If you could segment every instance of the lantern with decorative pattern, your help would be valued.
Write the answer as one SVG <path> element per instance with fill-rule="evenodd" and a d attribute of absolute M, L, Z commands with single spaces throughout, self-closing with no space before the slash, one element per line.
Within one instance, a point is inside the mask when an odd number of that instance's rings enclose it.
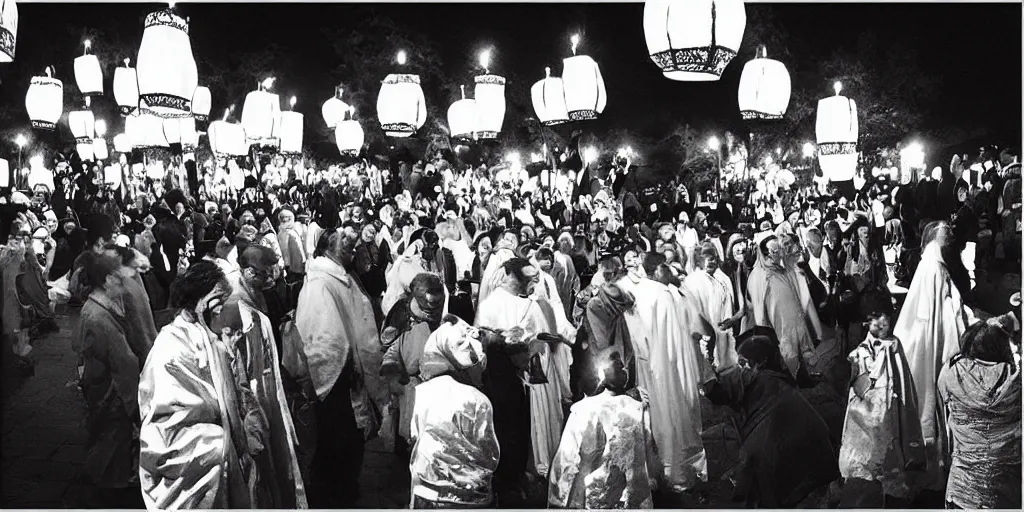
<path fill-rule="evenodd" d="M 188 21 L 176 15 L 170 9 L 150 13 L 145 20 L 145 27 L 136 62 L 140 98 L 151 112 L 162 117 L 172 117 L 190 114 L 192 99 L 198 84 L 198 73 L 190 42 Z"/>
<path fill-rule="evenodd" d="M 85 110 L 71 111 L 68 116 L 68 124 L 70 129 L 78 144 L 91 144 L 92 140 L 95 136 L 95 118 L 93 113 L 88 110 L 88 104 Z"/>
<path fill-rule="evenodd" d="M 764 45 L 759 48 L 757 57 L 748 62 L 744 67 L 741 76 L 738 91 L 738 103 L 743 119 L 775 120 L 782 119 L 788 107 L 791 94 L 791 80 L 788 71 L 783 63 L 767 58 Z"/>
<path fill-rule="evenodd" d="M 163 119 L 154 114 L 145 112 L 145 108 L 143 104 L 140 113 L 125 118 L 125 132 L 130 139 L 134 149 L 142 149 L 165 148 L 170 147 L 164 132 L 164 124 Z"/>
<path fill-rule="evenodd" d="M 192 117 L 199 122 L 207 122 L 212 106 L 212 99 L 210 89 L 204 86 L 197 86 L 193 95 L 191 108 L 192 112 Z"/>
<path fill-rule="evenodd" d="M 114 96 L 122 116 L 128 116 L 134 113 L 138 109 L 139 103 L 139 91 L 137 74 L 135 69 L 130 67 L 130 59 L 124 59 L 125 67 L 119 67 L 115 70 L 113 84 Z"/>
<path fill-rule="evenodd" d="M 505 78 L 497 75 L 486 74 L 475 77 L 474 99 L 478 115 L 478 121 L 476 129 L 477 137 L 481 139 L 496 139 L 501 130 L 506 110 L 505 93 Z"/>
<path fill-rule="evenodd" d="M 53 130 L 63 113 L 63 85 L 61 81 L 52 77 L 53 67 L 48 67 L 46 71 L 47 76 L 37 76 L 32 78 L 25 99 L 26 110 L 34 128 Z"/>
<path fill-rule="evenodd" d="M 564 87 L 562 79 L 550 75 L 550 67 L 545 67 L 546 78 L 534 84 L 531 90 L 532 102 L 538 119 L 543 125 L 551 126 L 565 123 L 569 120 Z"/>
<path fill-rule="evenodd" d="M 579 42 L 579 35 L 572 36 L 572 45 L 574 56 L 563 60 L 563 71 L 562 78 L 565 94 L 565 103 L 570 121 L 580 121 L 596 119 L 604 109 L 607 103 L 607 95 L 603 78 L 599 66 L 591 57 L 584 55 L 576 55 L 576 49 Z"/>
<path fill-rule="evenodd" d="M 241 118 L 241 125 L 244 129 L 248 145 L 277 146 L 280 142 L 275 136 L 276 126 L 280 121 L 281 117 L 280 100 L 278 95 L 268 92 L 275 79 L 271 78 L 261 83 L 258 89 L 249 93 L 244 101 Z"/>
<path fill-rule="evenodd" d="M 745 6 L 742 0 L 696 0 L 676 1 L 658 0 L 646 2 L 644 13 L 644 30 L 650 57 L 668 79 L 683 81 L 717 81 L 726 67 L 736 55 L 741 44 L 746 22 Z"/>
<path fill-rule="evenodd" d="M 425 97 L 420 84 L 420 76 L 413 74 L 389 74 L 383 82 L 378 96 L 377 105 L 378 119 L 383 129 L 387 135 L 395 137 L 409 137 L 425 124 L 427 114 Z"/>
<path fill-rule="evenodd" d="M 336 143 L 339 150 L 343 155 L 357 155 L 361 152 L 364 141 L 364 133 L 359 122 L 354 119 L 354 115 L 355 111 L 354 107 L 350 107 L 350 118 L 339 122 L 335 131 Z"/>
<path fill-rule="evenodd" d="M 465 98 L 465 86 L 460 86 L 462 98 L 454 103 L 449 107 L 447 115 L 450 133 L 452 138 L 461 141 L 474 139 L 479 119 L 476 102 L 472 99 Z"/>
<path fill-rule="evenodd" d="M 17 4 L 14 0 L 5 0 L 0 7 L 0 63 L 9 63 L 14 61 L 16 52 L 16 44 L 19 20 L 19 14 Z"/>
<path fill-rule="evenodd" d="M 859 128 L 856 101 L 840 95 L 843 86 L 837 81 L 833 87 L 837 95 L 819 100 L 817 112 L 816 127 L 819 161 L 823 175 L 831 181 L 851 181 L 856 173 L 859 157 L 857 147 Z"/>

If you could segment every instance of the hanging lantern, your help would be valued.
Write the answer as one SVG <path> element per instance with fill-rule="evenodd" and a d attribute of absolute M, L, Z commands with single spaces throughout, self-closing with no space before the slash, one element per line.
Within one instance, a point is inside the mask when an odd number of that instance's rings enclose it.
<path fill-rule="evenodd" d="M 190 42 L 188 21 L 167 10 L 150 13 L 145 20 L 145 27 L 137 58 L 137 73 L 140 98 L 151 112 L 162 117 L 182 116 L 191 112 L 191 102 L 198 83 L 197 69 Z"/>
<path fill-rule="evenodd" d="M 425 124 L 427 114 L 425 97 L 420 84 L 420 76 L 413 74 L 389 74 L 383 82 L 378 97 L 377 104 L 378 120 L 387 135 L 395 137 L 409 137 Z M 405 64 L 405 52 L 399 52 L 398 61 L 401 66 Z"/>
<path fill-rule="evenodd" d="M 98 58 L 87 53 L 91 45 L 90 41 L 86 39 L 85 44 L 86 53 L 74 60 L 74 72 L 77 85 L 82 95 L 86 96 L 103 95 L 103 79 L 102 72 Z"/>
<path fill-rule="evenodd" d="M 840 95 L 842 85 L 837 81 L 834 85 L 836 96 L 820 99 L 818 105 L 816 127 L 819 161 L 823 175 L 831 181 L 848 181 L 853 179 L 859 160 L 857 149 L 858 133 L 858 121 L 856 104 L 853 100 Z"/>
<path fill-rule="evenodd" d="M 465 86 L 460 86 L 462 98 L 454 103 L 449 107 L 447 116 L 451 138 L 459 140 L 470 140 L 475 138 L 479 116 L 475 100 L 465 98 Z"/>
<path fill-rule="evenodd" d="M 335 129 L 340 121 L 342 121 L 349 110 L 349 105 L 340 99 L 343 91 L 341 87 L 336 87 L 335 96 L 327 100 L 322 107 L 322 115 L 326 124 L 329 129 Z"/>
<path fill-rule="evenodd" d="M 215 121 L 210 124 L 208 133 L 211 149 L 216 155 L 237 156 L 244 156 L 248 154 L 249 146 L 246 141 L 246 134 L 241 125 L 222 121 Z"/>
<path fill-rule="evenodd" d="M 274 136 L 276 124 L 280 122 L 281 113 L 280 108 L 280 100 L 278 95 L 268 92 L 275 79 L 269 78 L 259 85 L 259 89 L 248 94 L 243 105 L 241 120 L 241 125 L 244 129 L 248 144 L 254 144 L 264 146 L 275 146 L 280 143 Z"/>
<path fill-rule="evenodd" d="M 746 64 L 743 69 L 740 80 L 738 91 L 738 101 L 741 114 L 744 120 L 758 119 L 765 120 L 777 120 L 782 118 L 788 108 L 791 94 L 791 80 L 788 71 L 782 62 L 766 58 L 766 50 L 763 45 L 759 48 L 757 57 Z"/>
<path fill-rule="evenodd" d="M 164 136 L 167 142 L 172 145 L 181 143 L 181 119 L 177 118 L 167 118 L 162 120 L 162 125 Z"/>
<path fill-rule="evenodd" d="M 68 118 L 68 124 L 72 133 L 78 144 L 86 144 L 91 145 L 93 139 L 95 135 L 95 118 L 93 113 L 89 109 L 70 112 Z"/>
<path fill-rule="evenodd" d="M 210 90 L 204 86 L 197 86 L 193 95 L 191 107 L 192 112 L 192 116 L 196 121 L 203 122 L 207 122 L 212 106 L 212 100 Z"/>
<path fill-rule="evenodd" d="M 95 156 L 96 160 L 106 160 L 109 156 L 108 148 L 104 138 L 97 138 L 93 140 L 92 149 L 93 153 Z"/>
<path fill-rule="evenodd" d="M 34 128 L 53 130 L 63 113 L 63 85 L 61 81 L 52 77 L 53 68 L 49 66 L 46 70 L 47 76 L 32 77 L 25 99 L 26 109 Z"/>
<path fill-rule="evenodd" d="M 9 63 L 14 61 L 16 52 L 16 43 L 18 30 L 19 16 L 17 4 L 14 0 L 9 0 L 3 2 L 0 12 L 0 63 Z"/>
<path fill-rule="evenodd" d="M 109 165 L 104 168 L 104 183 L 106 184 L 115 190 L 119 189 L 122 179 L 122 169 L 119 163 L 116 162 Z"/>
<path fill-rule="evenodd" d="M 127 117 L 125 121 L 125 132 L 130 139 L 134 149 L 168 148 L 169 146 L 164 130 L 164 120 L 154 114 L 150 113 L 141 112 L 137 114 Z"/>
<path fill-rule="evenodd" d="M 125 67 L 118 67 L 115 71 L 113 82 L 114 95 L 122 116 L 127 116 L 132 114 L 138 109 L 139 103 L 139 92 L 137 75 L 135 69 L 129 66 L 130 60 L 124 59 Z"/>
<path fill-rule="evenodd" d="M 570 121 L 579 121 L 596 119 L 606 106 L 607 96 L 603 79 L 598 65 L 591 57 L 584 55 L 576 55 L 576 49 L 579 42 L 579 36 L 574 35 L 572 39 L 572 45 L 574 56 L 563 60 L 563 74 L 562 78 L 565 94 L 565 103 Z"/>
<path fill-rule="evenodd" d="M 10 166 L 9 162 L 5 159 L 0 158 L 0 188 L 8 188 L 10 185 Z"/>
<path fill-rule="evenodd" d="M 533 85 L 531 91 L 533 106 L 539 121 L 544 125 L 551 126 L 568 122 L 568 116 L 563 79 L 550 76 L 550 67 L 545 67 L 546 77 Z"/>
<path fill-rule="evenodd" d="M 717 81 L 726 67 L 736 55 L 742 41 L 746 20 L 745 6 L 742 0 L 703 0 L 671 1 L 646 1 L 644 13 L 644 30 L 650 57 L 668 79 L 683 81 Z"/>
<path fill-rule="evenodd" d="M 298 154 L 302 152 L 304 125 L 304 116 L 300 113 L 292 111 L 281 112 L 281 115 L 279 127 L 280 153 Z"/>
<path fill-rule="evenodd" d="M 341 154 L 346 155 L 357 155 L 361 152 L 364 141 L 364 133 L 359 122 L 354 119 L 355 108 L 350 106 L 350 119 L 339 122 L 335 131 L 336 143 Z"/>
<path fill-rule="evenodd" d="M 237 162 L 233 160 L 229 160 L 227 165 L 228 167 L 228 180 L 232 188 L 237 191 L 242 191 L 245 187 L 245 175 L 243 170 L 238 166 Z"/>
<path fill-rule="evenodd" d="M 166 170 L 163 161 L 159 160 L 151 160 L 145 167 L 146 178 L 147 177 L 154 181 L 159 181 L 163 180 L 166 174 Z"/>
<path fill-rule="evenodd" d="M 119 153 L 127 153 L 131 152 L 132 148 L 131 140 L 127 134 L 123 133 L 115 136 L 113 140 L 114 146 L 115 151 Z"/>
<path fill-rule="evenodd" d="M 476 107 L 479 118 L 477 125 L 477 136 L 481 139 L 495 139 L 501 130 L 506 109 L 505 98 L 505 78 L 500 76 L 487 74 L 475 77 L 475 88 L 474 92 Z"/>
<path fill-rule="evenodd" d="M 188 152 L 194 151 L 199 146 L 199 133 L 196 127 L 197 120 L 193 117 L 179 118 L 180 124 L 180 141 L 183 151 Z"/>
<path fill-rule="evenodd" d="M 30 171 L 27 180 L 29 189 L 34 190 L 39 186 L 45 186 L 50 192 L 54 191 L 54 177 L 52 171 L 48 169 L 44 166 L 42 157 L 38 156 L 30 159 Z"/>

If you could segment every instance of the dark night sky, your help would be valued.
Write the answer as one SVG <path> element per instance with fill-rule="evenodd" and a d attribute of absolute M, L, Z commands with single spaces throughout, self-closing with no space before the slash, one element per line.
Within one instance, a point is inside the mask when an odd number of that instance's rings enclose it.
<path fill-rule="evenodd" d="M 578 31 L 585 35 L 580 52 L 593 56 L 602 68 L 610 98 L 600 125 L 628 127 L 651 113 L 667 107 L 695 125 L 712 126 L 737 120 L 736 90 L 743 63 L 734 60 L 720 82 L 689 84 L 666 80 L 648 58 L 642 25 L 643 4 L 389 4 L 369 5 L 321 4 L 178 4 L 179 12 L 191 17 L 194 53 L 214 52 L 228 59 L 233 52 L 256 50 L 273 41 L 302 63 L 305 76 L 292 78 L 303 85 L 301 96 L 317 98 L 304 108 L 318 113 L 321 102 L 330 96 L 334 85 L 326 76 L 335 56 L 330 43 L 321 33 L 323 26 L 341 27 L 359 21 L 354 12 L 381 14 L 427 35 L 441 47 L 443 60 L 453 74 L 475 61 L 475 53 L 486 44 L 496 47 L 495 72 L 511 69 L 530 80 L 508 86 L 528 88 L 543 75 L 544 66 L 561 69 L 559 60 L 568 54 L 568 35 Z M 836 49 L 855 46 L 859 34 L 871 27 L 884 39 L 919 48 L 923 72 L 942 78 L 938 100 L 945 107 L 930 113 L 929 128 L 948 126 L 983 126 L 1019 138 L 1021 114 L 1021 4 L 817 4 L 779 4 L 769 6 L 780 24 L 789 31 L 792 57 L 806 63 L 827 57 Z M 90 26 L 109 31 L 114 22 L 122 38 L 136 42 L 141 39 L 141 19 L 158 4 L 21 4 L 17 62 L 1 70 L 0 102 L 23 102 L 23 91 L 29 77 L 42 71 L 38 52 L 63 61 L 65 83 L 73 81 L 70 62 L 80 51 L 79 36 L 66 33 L 65 25 Z M 764 4 L 748 4 L 748 20 L 755 17 Z M 588 52 L 587 41 L 600 41 L 600 45 Z"/>

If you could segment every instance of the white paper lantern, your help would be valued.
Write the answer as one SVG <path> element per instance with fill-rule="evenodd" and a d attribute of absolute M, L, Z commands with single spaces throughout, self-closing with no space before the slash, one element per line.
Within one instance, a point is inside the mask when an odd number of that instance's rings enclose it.
<path fill-rule="evenodd" d="M 181 120 L 178 118 L 168 118 L 163 120 L 162 125 L 165 138 L 169 144 L 180 144 L 181 140 Z"/>
<path fill-rule="evenodd" d="M 240 191 L 245 188 L 245 173 L 234 160 L 228 160 L 228 182 L 234 190 Z"/>
<path fill-rule="evenodd" d="M 427 114 L 425 97 L 420 84 L 420 79 L 418 75 L 410 74 L 392 74 L 387 76 L 383 82 L 378 96 L 377 109 L 379 122 L 387 135 L 397 137 L 406 137 L 410 136 L 425 123 Z"/>
<path fill-rule="evenodd" d="M 591 57 L 584 55 L 578 55 L 563 60 L 563 74 L 562 79 L 565 92 L 565 103 L 570 121 L 579 121 L 596 119 L 606 106 L 607 96 L 603 79 L 599 66 Z"/>
<path fill-rule="evenodd" d="M 292 111 L 287 111 L 280 114 L 280 120 L 278 134 L 277 136 L 280 141 L 280 153 L 296 154 L 301 153 L 302 149 L 304 130 L 304 116 L 300 113 Z"/>
<path fill-rule="evenodd" d="M 109 157 L 109 153 L 107 145 L 105 139 L 101 138 L 97 138 L 93 140 L 93 153 L 95 156 L 96 160 L 105 160 Z"/>
<path fill-rule="evenodd" d="M 138 109 L 139 103 L 139 95 L 138 80 L 136 70 L 128 66 L 128 59 L 125 60 L 126 67 L 119 67 L 115 70 L 113 84 L 114 95 L 122 116 L 127 116 L 132 114 Z"/>
<path fill-rule="evenodd" d="M 14 61 L 16 52 L 16 43 L 18 30 L 19 16 L 17 4 L 14 0 L 8 0 L 3 2 L 0 12 L 0 63 L 9 63 Z"/>
<path fill-rule="evenodd" d="M 190 42 L 188 22 L 169 10 L 164 10 L 149 14 L 145 20 L 145 27 L 137 58 L 137 70 L 140 98 L 153 113 L 165 117 L 182 116 L 190 113 L 193 95 L 198 85 L 197 69 Z"/>
<path fill-rule="evenodd" d="M 85 96 L 103 95 L 103 79 L 102 72 L 98 58 L 94 55 L 84 55 L 74 59 L 74 71 L 76 82 L 81 93 Z"/>
<path fill-rule="evenodd" d="M 70 129 L 78 144 L 86 144 L 91 145 L 93 137 L 95 136 L 95 119 L 93 113 L 89 110 L 81 110 L 69 113 L 68 122 Z"/>
<path fill-rule="evenodd" d="M 110 186 L 115 190 L 119 189 L 122 179 L 122 169 L 120 164 L 115 162 L 109 165 L 104 168 L 104 183 Z"/>
<path fill-rule="evenodd" d="M 738 91 L 738 102 L 742 117 L 746 120 L 756 119 L 769 120 L 781 119 L 787 110 L 791 95 L 791 78 L 784 64 L 778 61 L 767 58 L 763 45 L 759 50 L 758 57 L 750 61 L 744 66 L 741 76 Z"/>
<path fill-rule="evenodd" d="M 477 111 L 477 106 L 475 100 L 465 98 L 465 87 L 461 86 L 462 99 L 455 102 L 449 107 L 447 115 L 450 133 L 452 138 L 464 140 L 471 139 L 475 137 L 480 116 Z"/>
<path fill-rule="evenodd" d="M 210 124 L 208 133 L 211 149 L 216 155 L 233 156 L 245 156 L 248 152 L 249 146 L 246 141 L 246 136 L 245 131 L 240 124 L 229 123 L 225 121 L 215 121 Z"/>
<path fill-rule="evenodd" d="M 193 95 L 191 108 L 192 112 L 192 116 L 196 121 L 203 122 L 207 121 L 212 107 L 212 98 L 209 88 L 202 86 L 197 86 Z"/>
<path fill-rule="evenodd" d="M 269 146 L 275 146 L 280 143 L 274 136 L 276 124 L 280 122 L 281 113 L 279 96 L 263 90 L 249 92 L 244 103 L 241 118 L 241 125 L 244 129 L 248 144 L 253 144 Z"/>
<path fill-rule="evenodd" d="M 33 190 L 38 186 L 46 186 L 51 193 L 54 189 L 53 173 L 43 165 L 41 156 L 30 160 L 30 171 L 27 179 L 28 183 L 29 189 Z"/>
<path fill-rule="evenodd" d="M 125 132 L 130 139 L 134 149 L 142 149 L 165 148 L 169 146 L 164 130 L 164 120 L 154 114 L 143 112 L 126 118 L 125 123 Z M 145 110 L 144 106 L 141 110 Z"/>
<path fill-rule="evenodd" d="M 859 157 L 857 150 L 858 132 L 858 120 L 856 102 L 840 95 L 841 85 L 837 82 L 835 86 L 836 95 L 819 100 L 817 114 L 816 127 L 819 161 L 823 175 L 832 181 L 852 181 L 857 168 Z"/>
<path fill-rule="evenodd" d="M 10 186 L 10 167 L 9 162 L 5 159 L 0 158 L 0 188 L 6 188 Z"/>
<path fill-rule="evenodd" d="M 505 78 L 497 75 L 487 74 L 475 77 L 475 87 L 474 94 L 477 111 L 479 118 L 476 129 L 477 136 L 481 139 L 496 139 L 501 130 L 506 110 L 505 91 Z"/>
<path fill-rule="evenodd" d="M 119 153 L 128 153 L 132 151 L 132 145 L 131 140 L 127 134 L 123 133 L 115 136 L 113 140 L 114 146 L 115 151 Z"/>
<path fill-rule="evenodd" d="M 745 6 L 742 0 L 699 0 L 671 1 L 647 1 L 644 12 L 644 30 L 650 57 L 668 79 L 684 81 L 716 81 L 730 62 L 736 55 L 742 41 L 746 20 Z"/>
<path fill-rule="evenodd" d="M 180 141 L 182 145 L 183 151 L 188 152 L 193 151 L 199 146 L 199 134 L 196 127 L 196 119 L 193 117 L 180 118 Z"/>
<path fill-rule="evenodd" d="M 335 129 L 340 121 L 342 121 L 351 107 L 339 98 L 342 92 L 341 88 L 337 88 L 335 96 L 327 100 L 323 105 L 321 110 L 324 121 L 329 129 Z"/>
<path fill-rule="evenodd" d="M 165 177 L 166 171 L 163 160 L 151 160 L 145 167 L 146 176 L 154 181 L 160 181 Z"/>
<path fill-rule="evenodd" d="M 359 122 L 353 119 L 339 122 L 335 131 L 336 143 L 340 152 L 344 155 L 357 155 L 361 152 L 364 141 L 364 133 Z"/>
<path fill-rule="evenodd" d="M 60 80 L 47 76 L 32 77 L 25 99 L 26 109 L 34 128 L 53 130 L 63 113 L 63 85 Z M 48 76 L 53 70 L 48 68 Z"/>
<path fill-rule="evenodd" d="M 564 87 L 562 78 L 550 77 L 550 68 L 545 68 L 546 78 L 539 81 L 532 86 L 531 93 L 533 105 L 539 121 L 544 125 L 551 126 L 565 123 L 569 120 Z"/>

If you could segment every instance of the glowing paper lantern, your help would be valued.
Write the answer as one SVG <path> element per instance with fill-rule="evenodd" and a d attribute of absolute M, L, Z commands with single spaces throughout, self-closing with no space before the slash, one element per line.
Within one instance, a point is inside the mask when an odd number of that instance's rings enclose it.
<path fill-rule="evenodd" d="M 154 181 L 160 181 L 165 177 L 166 171 L 163 160 L 152 160 L 145 167 L 146 176 Z"/>
<path fill-rule="evenodd" d="M 327 100 L 322 107 L 322 115 L 326 124 L 329 129 L 335 129 L 340 121 L 342 121 L 349 110 L 350 106 L 341 100 L 342 88 L 336 88 L 335 96 Z"/>
<path fill-rule="evenodd" d="M 33 128 L 53 130 L 63 113 L 63 85 L 61 81 L 52 77 L 52 68 L 47 68 L 47 76 L 32 77 L 25 99 L 26 109 Z"/>
<path fill-rule="evenodd" d="M 243 171 L 234 160 L 228 160 L 228 180 L 231 186 L 235 190 L 240 191 L 245 188 L 245 175 Z"/>
<path fill-rule="evenodd" d="M 115 71 L 113 82 L 114 95 L 122 116 L 127 116 L 132 114 L 138 109 L 139 103 L 139 91 L 137 74 L 135 69 L 128 66 L 130 60 L 126 59 L 124 60 L 126 67 L 118 67 Z"/>
<path fill-rule="evenodd" d="M 127 117 L 125 121 L 125 132 L 130 139 L 134 149 L 165 148 L 169 146 L 164 130 L 164 120 L 154 114 L 141 112 L 139 114 Z"/>
<path fill-rule="evenodd" d="M 261 86 L 260 90 L 250 92 L 246 97 L 243 107 L 241 118 L 241 125 L 244 129 L 248 144 L 253 145 L 275 146 L 280 143 L 274 136 L 276 124 L 280 122 L 281 113 L 279 96 L 266 90 L 272 82 L 269 80 Z"/>
<path fill-rule="evenodd" d="M 162 117 L 182 116 L 191 112 L 191 102 L 198 83 L 197 69 L 190 42 L 188 22 L 169 10 L 150 13 L 145 20 L 145 27 L 137 58 L 137 73 L 140 98 L 151 112 Z"/>
<path fill-rule="evenodd" d="M 46 186 L 51 193 L 54 189 L 53 172 L 44 166 L 42 157 L 35 157 L 30 160 L 30 171 L 27 180 L 29 188 L 33 190 L 38 186 Z"/>
<path fill-rule="evenodd" d="M 16 52 L 16 43 L 18 30 L 19 16 L 17 3 L 13 0 L 3 2 L 0 12 L 0 63 L 9 63 L 14 61 Z"/>
<path fill-rule="evenodd" d="M 5 159 L 0 158 L 0 188 L 6 188 L 10 186 L 10 167 L 9 162 Z"/>
<path fill-rule="evenodd" d="M 207 122 L 212 106 L 212 99 L 210 91 L 206 86 L 198 86 L 193 94 L 191 108 L 193 117 L 196 121 L 203 122 Z"/>
<path fill-rule="evenodd" d="M 68 122 L 70 129 L 78 144 L 87 144 L 91 145 L 93 137 L 95 136 L 95 118 L 93 114 L 90 110 L 81 110 L 69 113 Z"/>
<path fill-rule="evenodd" d="M 424 94 L 420 85 L 420 79 L 418 75 L 410 74 L 389 74 L 383 82 L 378 96 L 377 107 L 379 122 L 387 135 L 395 137 L 406 137 L 410 136 L 425 123 L 427 114 Z"/>
<path fill-rule="evenodd" d="M 455 102 L 449 107 L 447 115 L 450 133 L 452 138 L 464 140 L 473 139 L 477 130 L 477 124 L 479 121 L 479 116 L 475 100 L 465 98 L 465 87 L 460 85 L 461 89 L 462 99 Z"/>
<path fill-rule="evenodd" d="M 857 143 L 858 139 L 858 121 L 856 103 L 851 99 L 839 95 L 842 85 L 837 81 L 834 87 L 837 95 L 819 100 L 817 112 L 816 131 L 820 167 L 824 176 L 831 181 L 848 181 L 853 179 L 858 163 Z"/>
<path fill-rule="evenodd" d="M 229 123 L 225 121 L 215 121 L 210 124 L 208 132 L 208 136 L 211 148 L 214 153 L 218 155 L 233 156 L 245 156 L 248 152 L 249 145 L 247 144 L 245 131 L 240 124 Z"/>
<path fill-rule="evenodd" d="M 104 168 L 104 183 L 110 186 L 115 190 L 116 190 L 120 187 L 122 179 L 122 169 L 120 164 L 116 162 Z"/>
<path fill-rule="evenodd" d="M 115 136 L 113 140 L 114 146 L 115 151 L 119 153 L 127 153 L 131 152 L 132 148 L 131 140 L 127 134 L 123 133 Z"/>
<path fill-rule="evenodd" d="M 101 138 L 97 138 L 93 140 L 92 149 L 93 153 L 95 156 L 96 160 L 106 160 L 109 156 L 108 148 L 105 139 Z"/>
<path fill-rule="evenodd" d="M 181 140 L 181 120 L 178 118 L 168 118 L 163 120 L 162 125 L 165 138 L 169 144 L 180 144 Z"/>
<path fill-rule="evenodd" d="M 778 61 L 767 58 L 765 47 L 761 45 L 757 57 L 746 64 L 743 69 L 740 80 L 738 91 L 738 102 L 742 117 L 746 120 L 754 119 L 773 120 L 781 119 L 787 110 L 791 95 L 791 78 L 784 64 Z"/>
<path fill-rule="evenodd" d="M 351 119 L 339 122 L 335 131 L 336 143 L 340 152 L 344 155 L 358 155 L 362 148 L 364 141 L 364 133 L 359 122 L 350 118 Z M 354 112 L 354 108 L 349 111 Z"/>
<path fill-rule="evenodd" d="M 103 95 L 103 79 L 102 72 L 98 58 L 94 55 L 84 55 L 74 59 L 74 72 L 77 84 L 80 91 L 84 96 Z"/>
<path fill-rule="evenodd" d="M 650 57 L 668 79 L 683 81 L 717 81 L 726 67 L 736 55 L 742 41 L 746 20 L 745 6 L 742 0 L 699 0 L 671 1 L 647 1 L 644 12 L 644 30 Z"/>
<path fill-rule="evenodd" d="M 607 98 L 604 81 L 597 63 L 587 55 L 575 55 L 577 45 L 579 41 L 578 36 L 573 36 L 573 50 L 574 56 L 563 60 L 563 74 L 562 79 L 565 92 L 565 101 L 570 121 L 576 121 L 596 119 L 606 106 Z"/>
<path fill-rule="evenodd" d="M 284 153 L 297 154 L 302 152 L 302 148 L 304 132 L 304 116 L 300 113 L 292 111 L 287 111 L 280 114 L 280 120 L 278 133 L 278 137 L 280 141 L 280 152 Z"/>
<path fill-rule="evenodd" d="M 549 126 L 565 123 L 569 120 L 564 87 L 562 78 L 550 77 L 550 68 L 545 68 L 546 78 L 539 81 L 532 86 L 531 93 L 533 105 L 538 119 L 542 124 Z"/>
<path fill-rule="evenodd" d="M 505 92 L 505 78 L 497 75 L 487 74 L 475 77 L 475 88 L 474 93 L 478 119 L 476 130 L 479 139 L 495 139 L 500 132 L 502 127 L 506 109 Z"/>
<path fill-rule="evenodd" d="M 199 146 L 199 133 L 196 127 L 196 119 L 193 117 L 187 117 L 183 118 L 180 118 L 180 142 L 182 145 L 183 151 L 188 152 L 193 151 Z"/>

